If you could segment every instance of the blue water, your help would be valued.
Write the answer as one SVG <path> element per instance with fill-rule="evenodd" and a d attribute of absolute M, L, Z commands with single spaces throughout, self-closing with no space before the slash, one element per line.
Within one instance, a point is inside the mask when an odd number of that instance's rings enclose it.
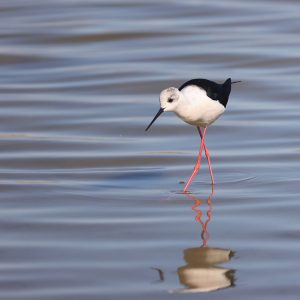
<path fill-rule="evenodd" d="M 298 299 L 300 271 L 299 134 L 299 52 L 300 4 L 296 1 L 179 1 L 175 0 L 146 2 L 140 1 L 26 1 L 15 0 L 0 2 L 0 96 L 0 190 L 0 299 L 158 299 Z M 170 113 L 159 118 L 148 133 L 144 131 L 158 109 L 158 95 L 165 87 L 178 86 L 189 79 L 201 77 L 221 82 L 229 77 L 243 82 L 233 86 L 226 113 L 208 130 L 206 141 L 211 153 L 216 183 L 212 196 L 209 173 L 205 159 L 198 175 L 190 188 L 192 194 L 188 196 L 181 193 L 196 160 L 199 143 L 197 131 Z"/>

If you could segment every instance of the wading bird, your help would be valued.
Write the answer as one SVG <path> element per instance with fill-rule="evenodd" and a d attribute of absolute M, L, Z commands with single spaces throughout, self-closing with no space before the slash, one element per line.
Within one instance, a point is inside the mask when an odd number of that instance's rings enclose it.
<path fill-rule="evenodd" d="M 231 82 L 231 78 L 228 78 L 222 85 L 206 79 L 193 79 L 186 82 L 178 88 L 170 87 L 164 90 L 160 94 L 160 109 L 146 129 L 146 132 L 157 118 L 164 112 L 172 111 L 185 122 L 191 125 L 196 126 L 200 136 L 201 142 L 197 161 L 192 174 L 187 182 L 183 191 L 186 192 L 200 168 L 202 154 L 203 148 L 207 158 L 212 184 L 214 186 L 214 178 L 211 165 L 210 154 L 205 142 L 206 128 L 219 118 L 225 111 L 228 100 L 231 90 L 231 85 L 240 81 Z M 201 129 L 201 128 L 203 128 L 203 134 Z"/>

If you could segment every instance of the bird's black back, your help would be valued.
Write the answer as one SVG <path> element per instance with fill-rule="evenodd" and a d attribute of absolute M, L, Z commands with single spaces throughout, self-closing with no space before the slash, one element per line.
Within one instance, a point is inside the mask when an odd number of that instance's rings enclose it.
<path fill-rule="evenodd" d="M 186 82 L 182 85 L 181 85 L 179 89 L 180 91 L 186 87 L 190 85 L 194 85 L 205 90 L 207 94 L 207 96 L 214 100 L 218 101 L 225 107 L 226 107 L 231 90 L 231 78 L 228 78 L 223 84 L 219 84 L 209 80 L 205 79 L 193 79 Z"/>

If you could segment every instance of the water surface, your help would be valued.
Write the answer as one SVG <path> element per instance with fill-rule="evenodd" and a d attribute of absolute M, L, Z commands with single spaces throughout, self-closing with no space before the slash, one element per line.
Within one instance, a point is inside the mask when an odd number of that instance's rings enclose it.
<path fill-rule="evenodd" d="M 0 299 L 166 299 L 285 299 L 298 299 L 300 271 L 299 132 L 299 103 L 300 4 L 296 1 L 179 1 L 175 0 L 161 1 L 37 1 L 3 0 L 0 5 L 0 60 L 1 66 L 0 155 Z M 193 170 L 199 144 L 197 131 L 170 114 L 166 114 L 155 123 L 149 132 L 144 131 L 158 109 L 158 93 L 165 87 L 178 86 L 188 79 L 202 77 L 221 82 L 230 77 L 244 82 L 233 86 L 227 111 L 207 132 L 207 144 L 211 152 L 216 184 L 212 194 L 206 161 L 190 189 L 191 195 L 182 194 L 183 183 Z"/>

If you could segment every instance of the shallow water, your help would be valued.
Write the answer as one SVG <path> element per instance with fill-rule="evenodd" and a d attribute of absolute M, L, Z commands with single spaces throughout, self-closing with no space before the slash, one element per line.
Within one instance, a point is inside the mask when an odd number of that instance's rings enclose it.
<path fill-rule="evenodd" d="M 31 1 L 3 0 L 0 4 L 0 60 L 1 64 L 0 157 L 0 299 L 130 299 L 242 299 L 299 299 L 300 249 L 299 103 L 300 4 L 296 1 L 157 1 Z M 189 177 L 196 159 L 199 140 L 195 129 L 183 123 L 172 114 L 166 114 L 157 120 L 149 132 L 143 131 L 158 109 L 158 94 L 164 87 L 177 86 L 195 76 L 220 81 L 230 78 L 244 81 L 233 86 L 227 112 L 208 130 L 207 143 L 211 152 L 216 184 L 212 195 L 206 161 L 190 189 L 191 195 L 182 195 L 183 182 Z"/>

